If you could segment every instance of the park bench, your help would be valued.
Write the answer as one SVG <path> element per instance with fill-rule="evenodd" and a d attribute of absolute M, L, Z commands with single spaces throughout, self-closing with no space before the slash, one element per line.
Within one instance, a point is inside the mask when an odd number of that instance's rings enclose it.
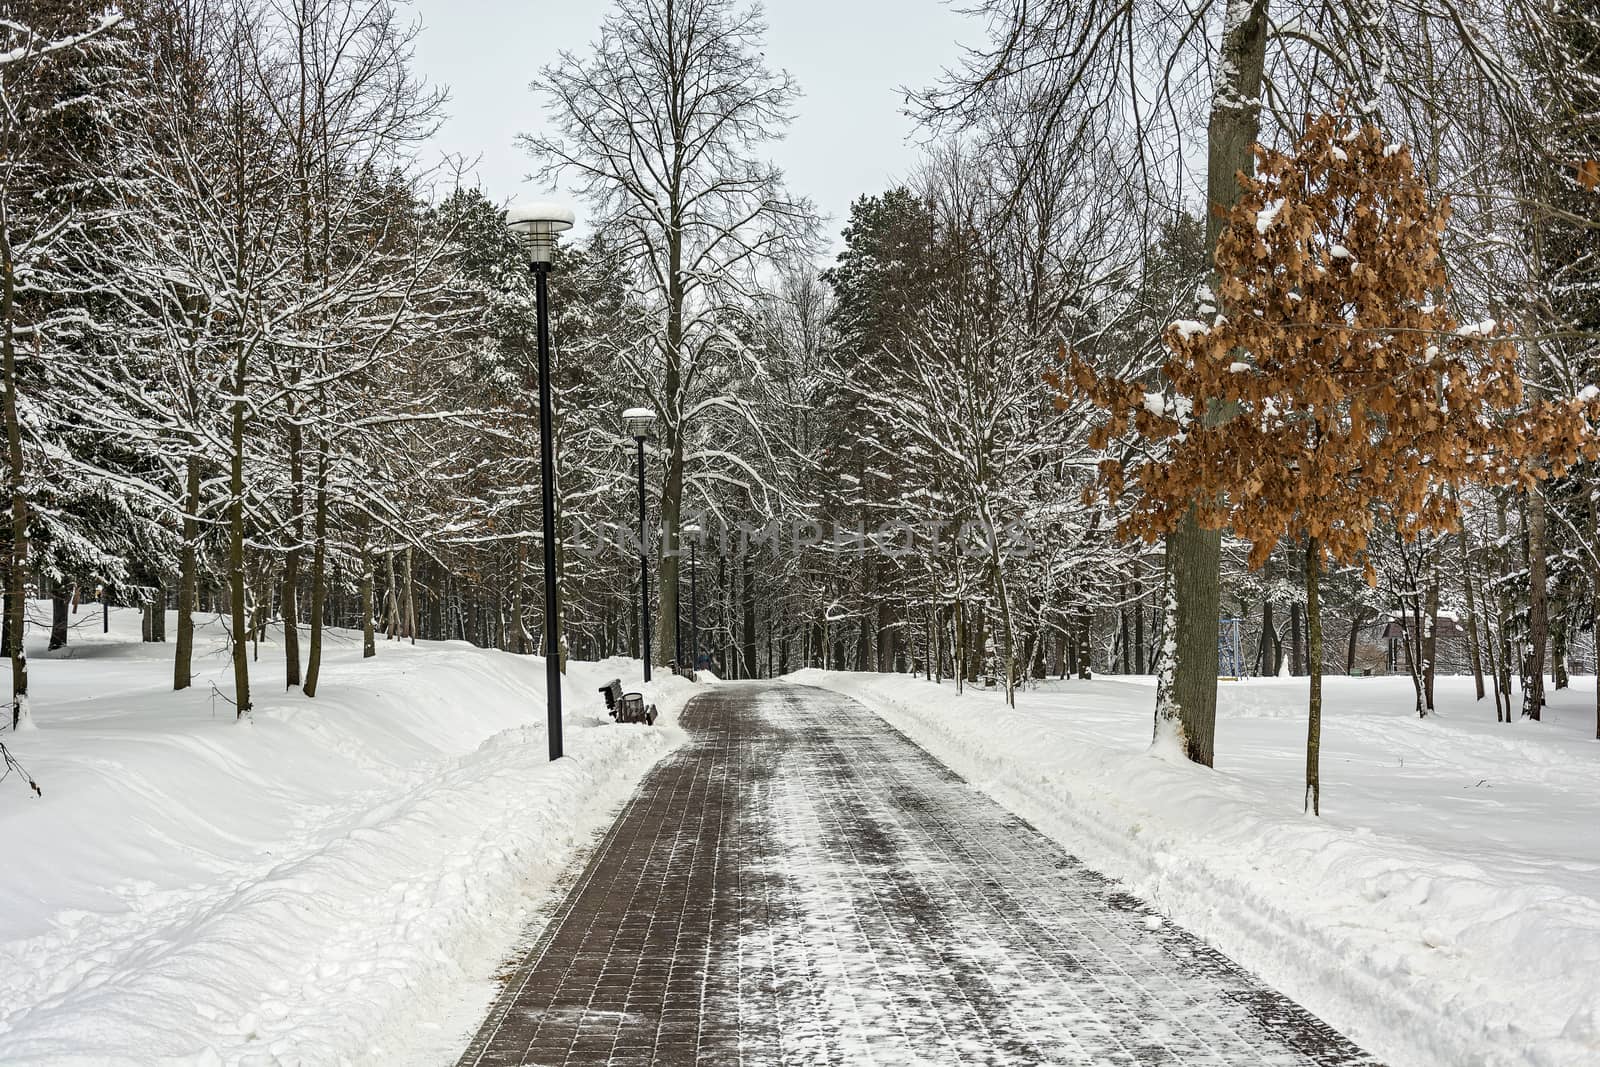
<path fill-rule="evenodd" d="M 646 706 L 642 694 L 636 693 L 624 693 L 622 689 L 620 679 L 613 679 L 597 690 L 603 695 L 609 713 L 614 720 L 624 723 L 642 722 L 648 725 L 653 725 L 658 713 L 654 705 Z"/>

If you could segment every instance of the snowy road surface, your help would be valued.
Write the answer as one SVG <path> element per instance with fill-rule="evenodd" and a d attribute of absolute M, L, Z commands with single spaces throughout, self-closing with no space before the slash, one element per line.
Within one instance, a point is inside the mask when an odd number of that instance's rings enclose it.
<path fill-rule="evenodd" d="M 695 699 L 682 716 L 693 740 L 651 773 L 594 853 L 558 911 L 517 968 L 461 1062 L 465 1065 L 606 1063 L 887 1063 L 1356 1065 L 1374 1062 L 1333 1031 L 1149 910 L 967 784 L 856 702 L 823 689 L 751 682 L 719 687 Z"/>

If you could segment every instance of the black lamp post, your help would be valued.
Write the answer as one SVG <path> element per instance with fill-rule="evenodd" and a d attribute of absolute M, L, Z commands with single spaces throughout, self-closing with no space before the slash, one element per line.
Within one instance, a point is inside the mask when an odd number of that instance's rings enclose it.
<path fill-rule="evenodd" d="M 640 574 L 640 597 L 643 673 L 643 681 L 651 682 L 651 659 L 650 608 L 648 565 L 648 543 L 646 523 L 645 442 L 651 438 L 656 415 L 649 408 L 632 408 L 623 412 L 622 417 L 627 434 L 635 439 L 637 450 Z"/>
<path fill-rule="evenodd" d="M 699 667 L 698 646 L 697 581 L 697 542 L 702 529 L 696 524 L 691 523 L 684 526 L 681 532 L 689 539 L 691 558 L 691 668 L 697 671 Z"/>
<path fill-rule="evenodd" d="M 674 637 L 675 643 L 674 654 L 678 672 L 682 673 L 684 666 L 682 651 L 682 638 L 683 634 L 681 606 L 681 562 L 674 572 Z M 676 554 L 681 557 L 681 539 L 678 545 L 674 546 Z"/>
<path fill-rule="evenodd" d="M 561 659 L 558 634 L 560 605 L 556 573 L 552 393 L 550 363 L 548 280 L 557 234 L 572 227 L 575 218 L 571 209 L 559 204 L 542 202 L 512 206 L 506 213 L 506 224 L 523 248 L 527 251 L 535 278 L 538 357 L 543 556 L 545 595 L 545 646 L 547 689 L 547 728 L 551 761 L 562 757 Z"/>

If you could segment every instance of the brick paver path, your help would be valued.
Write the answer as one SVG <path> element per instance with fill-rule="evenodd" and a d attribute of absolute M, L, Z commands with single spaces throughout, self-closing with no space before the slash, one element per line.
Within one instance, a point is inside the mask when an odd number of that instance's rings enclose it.
<path fill-rule="evenodd" d="M 715 687 L 693 701 L 682 718 L 694 740 L 652 772 L 590 858 L 559 909 L 509 980 L 461 1065 L 660 1064 L 1131 1064 L 1367 1067 L 1374 1062 L 1336 1033 L 1110 884 L 1039 833 L 986 798 L 860 705 L 824 690 L 751 683 Z"/>

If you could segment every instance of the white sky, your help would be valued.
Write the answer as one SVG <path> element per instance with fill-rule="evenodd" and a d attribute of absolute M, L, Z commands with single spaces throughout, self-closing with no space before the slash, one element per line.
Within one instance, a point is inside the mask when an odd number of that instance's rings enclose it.
<path fill-rule="evenodd" d="M 917 157 L 913 124 L 901 112 L 900 86 L 923 87 L 960 56 L 960 44 L 977 44 L 979 25 L 954 13 L 940 0 L 768 0 L 766 57 L 770 67 L 790 71 L 803 92 L 786 139 L 769 145 L 769 156 L 783 168 L 792 191 L 813 198 L 820 212 L 831 217 L 826 232 L 836 235 L 857 195 L 880 192 L 910 172 Z M 516 134 L 539 129 L 545 118 L 539 100 L 527 89 L 531 75 L 565 49 L 584 55 L 595 37 L 610 0 L 529 3 L 522 0 L 412 0 L 423 28 L 416 46 L 416 66 L 430 83 L 450 88 L 449 118 L 435 139 L 435 151 L 479 158 L 473 174 L 490 198 L 498 202 L 543 191 L 526 184 L 530 161 L 514 143 Z"/>

